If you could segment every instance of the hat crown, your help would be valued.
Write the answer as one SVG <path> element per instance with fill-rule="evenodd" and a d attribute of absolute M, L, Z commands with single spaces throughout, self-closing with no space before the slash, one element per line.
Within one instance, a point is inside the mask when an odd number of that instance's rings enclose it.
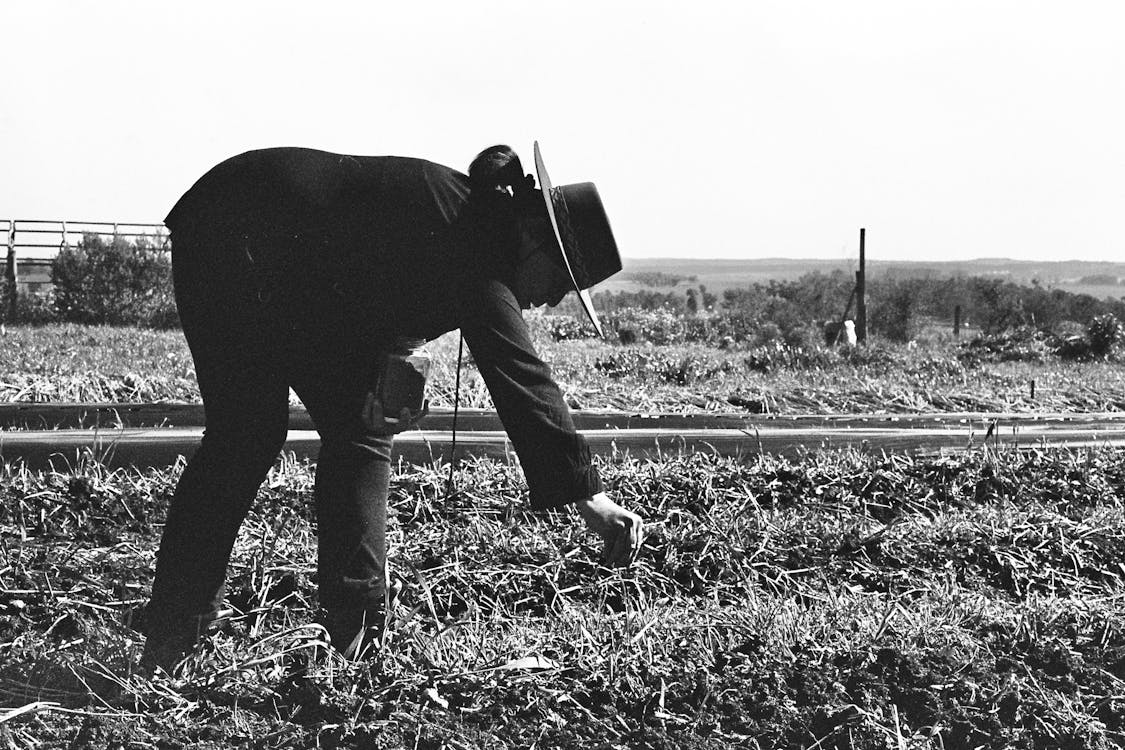
<path fill-rule="evenodd" d="M 554 205 L 556 223 L 561 244 L 578 290 L 586 290 L 623 269 L 618 249 L 596 186 L 591 181 L 549 188 L 550 198 Z"/>
<path fill-rule="evenodd" d="M 553 230 L 564 262 L 585 311 L 601 336 L 603 331 L 587 290 L 622 269 L 620 255 L 602 203 L 595 185 L 590 182 L 552 186 L 541 155 L 538 142 L 534 142 L 534 157 L 541 190 Z"/>

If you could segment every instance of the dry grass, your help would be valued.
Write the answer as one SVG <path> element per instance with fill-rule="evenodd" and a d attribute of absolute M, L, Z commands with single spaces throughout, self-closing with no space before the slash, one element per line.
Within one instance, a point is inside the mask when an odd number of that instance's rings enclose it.
<path fill-rule="evenodd" d="M 345 663 L 328 650 L 314 616 L 311 469 L 287 460 L 273 470 L 235 549 L 229 598 L 239 615 L 188 662 L 180 678 L 142 678 L 132 670 L 140 643 L 119 616 L 146 594 L 162 513 L 179 470 L 111 473 L 91 462 L 64 474 L 37 475 L 9 468 L 0 480 L 0 707 L 0 738 L 13 747 L 654 747 L 1114 747 L 1125 740 L 1125 459 L 1115 452 L 984 453 L 951 458 L 911 459 L 834 452 L 795 461 L 767 457 L 741 463 L 704 454 L 602 465 L 615 496 L 646 514 L 651 526 L 642 557 L 630 572 L 600 569 L 593 540 L 567 514 L 529 515 L 518 468 L 482 460 L 461 467 L 456 496 L 446 496 L 444 467 L 398 467 L 392 489 L 391 545 L 394 568 L 408 585 L 385 630 L 383 646 L 359 663 Z"/>
<path fill-rule="evenodd" d="M 358 663 L 346 663 L 327 648 L 315 612 L 311 466 L 282 459 L 268 479 L 235 549 L 228 594 L 238 616 L 207 640 L 176 678 L 139 676 L 134 667 L 141 643 L 120 617 L 146 597 L 164 510 L 180 470 L 112 473 L 90 459 L 61 474 L 0 468 L 0 748 L 198 747 L 533 747 L 1107 748 L 1125 743 L 1125 455 L 1111 451 L 996 453 L 986 450 L 947 458 L 884 457 L 851 452 L 735 461 L 702 454 L 601 464 L 614 496 L 643 513 L 651 525 L 641 560 L 628 572 L 601 569 L 593 539 L 567 514 L 530 515 L 518 467 L 484 460 L 463 464 L 455 496 L 445 493 L 446 466 L 399 466 L 394 474 L 390 531 L 393 568 L 407 583 L 378 648 Z M 539 333 L 540 347 L 574 406 L 676 411 L 745 409 L 778 413 L 1111 410 L 1125 408 L 1125 377 L 1119 363 L 961 364 L 948 349 L 877 348 L 855 355 L 823 354 L 806 361 L 692 347 L 622 347 L 588 342 L 550 343 Z M 10 329 L 0 342 L 0 399 L 30 401 L 197 400 L 190 359 L 180 333 L 54 326 Z M 451 402 L 457 340 L 447 336 L 435 344 L 434 405 Z M 486 407 L 488 394 L 474 373 L 465 373 L 462 404 Z"/>
<path fill-rule="evenodd" d="M 1118 362 L 1065 363 L 1054 359 L 1039 363 L 1001 362 L 962 364 L 952 343 L 938 343 L 930 347 L 878 346 L 857 353 L 815 352 L 805 358 L 769 351 L 717 350 L 698 345 L 628 346 L 589 341 L 552 342 L 531 316 L 536 342 L 573 407 L 675 412 L 714 411 L 789 414 L 879 412 L 904 413 L 959 411 L 1112 411 L 1125 409 L 1125 368 Z M 199 401 L 189 352 L 179 332 L 58 325 L 39 328 L 10 328 L 0 340 L 0 401 L 116 402 Z M 428 390 L 433 406 L 452 406 L 457 348 L 457 337 L 451 333 L 433 343 L 434 369 Z M 461 404 L 487 408 L 492 404 L 484 384 L 471 366 L 463 372 Z"/>

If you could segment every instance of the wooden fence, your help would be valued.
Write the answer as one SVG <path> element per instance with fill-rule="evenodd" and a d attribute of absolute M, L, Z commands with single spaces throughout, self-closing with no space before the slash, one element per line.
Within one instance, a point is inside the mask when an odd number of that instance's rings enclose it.
<path fill-rule="evenodd" d="M 6 249 L 5 278 L 17 293 L 46 291 L 51 285 L 51 260 L 59 250 L 77 245 L 85 235 L 95 235 L 104 239 L 119 237 L 132 241 L 145 240 L 158 249 L 167 249 L 169 236 L 166 228 L 160 224 L 121 222 L 104 222 L 57 220 L 0 219 L 0 232 L 5 239 Z"/>

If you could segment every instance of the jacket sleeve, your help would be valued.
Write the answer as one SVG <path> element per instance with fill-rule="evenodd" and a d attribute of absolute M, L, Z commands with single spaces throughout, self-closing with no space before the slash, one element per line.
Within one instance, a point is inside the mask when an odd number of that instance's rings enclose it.
<path fill-rule="evenodd" d="M 470 320 L 462 325 L 462 332 L 491 395 L 501 420 L 515 448 L 528 483 L 532 508 L 539 510 L 560 506 L 602 492 L 602 483 L 596 467 L 592 466 L 588 443 L 576 430 L 567 405 L 547 366 L 537 355 L 517 301 L 509 288 L 499 281 L 489 281 Z"/>

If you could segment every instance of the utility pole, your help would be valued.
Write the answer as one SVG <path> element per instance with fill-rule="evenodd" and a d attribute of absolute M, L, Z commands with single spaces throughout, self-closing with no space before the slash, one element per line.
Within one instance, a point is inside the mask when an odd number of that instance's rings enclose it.
<path fill-rule="evenodd" d="M 866 300 L 865 296 L 866 290 L 865 263 L 865 228 L 860 228 L 859 258 L 859 269 L 856 273 L 856 310 L 857 314 L 856 327 L 856 336 L 858 344 L 865 344 L 867 339 L 867 321 Z"/>

